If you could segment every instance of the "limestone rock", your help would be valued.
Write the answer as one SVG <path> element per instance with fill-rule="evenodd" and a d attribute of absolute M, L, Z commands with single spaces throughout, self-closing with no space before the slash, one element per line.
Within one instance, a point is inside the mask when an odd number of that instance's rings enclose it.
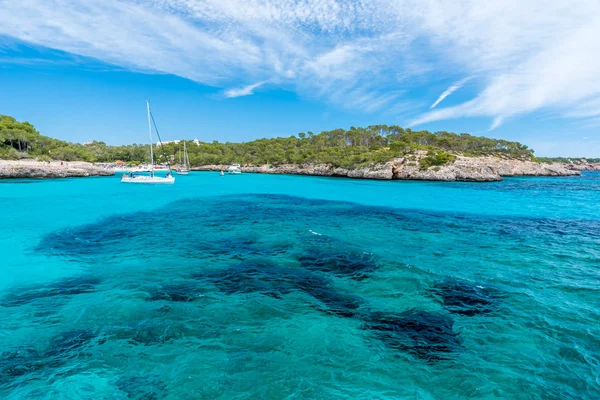
<path fill-rule="evenodd" d="M 424 170 L 420 168 L 419 160 L 427 155 L 422 151 L 405 158 L 397 158 L 387 163 L 354 169 L 338 168 L 323 164 L 308 164 L 298 165 L 288 164 L 276 166 L 263 165 L 259 166 L 242 166 L 241 171 L 246 172 L 276 174 L 286 174 L 320 176 L 336 176 L 360 179 L 367 179 L 388 180 L 392 179 L 405 180 L 462 181 L 482 182 L 501 181 L 504 176 L 561 176 L 580 175 L 579 171 L 569 169 L 566 164 L 550 163 L 541 163 L 487 156 L 488 157 L 471 157 L 457 156 L 455 161 L 446 165 L 434 166 Z M 203 171 L 227 171 L 228 165 L 205 165 L 192 169 Z"/>
<path fill-rule="evenodd" d="M 86 162 L 62 162 L 62 166 L 60 161 L 45 162 L 30 160 L 0 160 L 0 179 L 46 178 L 86 177 L 91 176 L 107 176 L 114 175 L 114 171 Z"/>
<path fill-rule="evenodd" d="M 464 161 L 469 159 L 458 159 L 453 163 L 447 165 L 431 167 L 425 170 L 421 169 L 418 161 L 419 157 L 413 160 L 401 159 L 395 160 L 394 169 L 394 179 L 419 180 L 448 181 L 475 181 L 479 182 L 498 181 L 503 179 L 494 168 L 486 165 L 476 165 Z"/>

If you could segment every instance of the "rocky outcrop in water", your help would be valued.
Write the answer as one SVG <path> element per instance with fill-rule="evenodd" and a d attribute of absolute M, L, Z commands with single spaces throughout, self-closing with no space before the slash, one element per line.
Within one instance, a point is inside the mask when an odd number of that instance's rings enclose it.
<path fill-rule="evenodd" d="M 585 159 L 583 159 L 572 161 L 569 158 L 569 163 L 567 164 L 562 164 L 569 169 L 577 171 L 600 171 L 600 163 L 590 163 Z"/>
<path fill-rule="evenodd" d="M 447 165 L 439 166 L 434 166 L 423 170 L 419 165 L 419 156 L 412 158 L 404 158 L 395 160 L 393 167 L 393 179 L 408 180 L 454 181 L 471 181 L 482 182 L 499 181 L 503 179 L 496 169 L 484 163 L 473 163 L 474 159 L 463 157 L 458 157 L 454 162 Z"/>
<path fill-rule="evenodd" d="M 88 162 L 66 162 L 56 161 L 46 162 L 30 160 L 0 160 L 0 179 L 46 178 L 86 177 L 93 176 L 109 176 L 114 174 L 113 170 L 108 170 Z"/>
<path fill-rule="evenodd" d="M 489 157 L 479 157 L 470 159 L 471 165 L 477 165 L 481 166 L 485 165 L 494 168 L 500 176 L 504 177 L 515 176 L 569 176 L 580 175 L 580 172 L 568 169 L 566 165 L 559 163 L 540 163 L 532 161 L 527 161 Z M 464 159 L 466 157 L 459 157 Z"/>
<path fill-rule="evenodd" d="M 422 169 L 419 162 L 427 153 L 420 152 L 404 158 L 397 158 L 388 163 L 354 169 L 338 168 L 322 164 L 287 165 L 271 166 L 266 165 L 258 166 L 245 166 L 240 168 L 243 172 L 321 176 L 335 176 L 364 179 L 389 180 L 393 179 L 404 180 L 461 181 L 485 182 L 496 181 L 501 181 L 503 177 L 518 176 L 565 176 L 580 175 L 579 171 L 569 169 L 567 165 L 558 163 L 543 163 L 494 157 L 471 157 L 457 156 L 455 160 L 449 164 Z M 221 165 L 206 165 L 192 169 L 202 171 L 227 171 L 227 166 Z"/>

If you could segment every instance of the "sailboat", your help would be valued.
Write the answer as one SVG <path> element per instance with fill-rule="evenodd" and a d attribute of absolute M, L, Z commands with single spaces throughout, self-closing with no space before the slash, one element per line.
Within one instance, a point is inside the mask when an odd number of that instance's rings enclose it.
<path fill-rule="evenodd" d="M 152 136 L 152 122 L 154 122 L 153 118 L 151 114 L 149 102 L 146 102 L 147 106 L 150 146 L 150 175 L 136 175 L 132 173 L 123 175 L 120 182 L 127 183 L 154 184 L 173 184 L 175 180 L 171 173 L 170 168 L 165 177 L 155 176 L 153 147 Z M 154 125 L 160 142 L 160 137 L 155 123 Z"/>
<path fill-rule="evenodd" d="M 179 168 L 176 170 L 177 174 L 186 175 L 190 174 L 189 173 L 190 167 L 189 158 L 186 147 L 186 143 L 184 139 L 183 144 L 184 142 L 184 150 L 183 167 L 181 167 L 181 148 L 179 151 Z"/>

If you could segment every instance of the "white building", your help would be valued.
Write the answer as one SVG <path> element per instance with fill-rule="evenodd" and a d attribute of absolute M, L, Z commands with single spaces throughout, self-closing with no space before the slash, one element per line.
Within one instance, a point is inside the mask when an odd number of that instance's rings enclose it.
<path fill-rule="evenodd" d="M 166 144 L 173 143 L 177 144 L 181 142 L 181 140 L 173 140 L 171 141 L 166 141 L 162 142 L 162 144 Z M 156 147 L 159 147 L 161 144 L 160 140 L 159 142 L 156 142 Z"/>
<path fill-rule="evenodd" d="M 166 141 L 162 142 L 164 144 L 174 143 L 177 144 L 181 142 L 181 140 L 174 140 L 170 141 Z M 200 141 L 197 138 L 192 141 L 195 145 L 199 146 L 200 145 Z M 160 142 L 157 142 L 156 145 L 156 147 L 158 147 L 160 146 Z"/>

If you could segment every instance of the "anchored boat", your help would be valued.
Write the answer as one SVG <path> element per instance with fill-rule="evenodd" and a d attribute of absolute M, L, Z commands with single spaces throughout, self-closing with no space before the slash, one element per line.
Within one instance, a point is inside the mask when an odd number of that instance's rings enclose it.
<path fill-rule="evenodd" d="M 184 145 L 183 167 L 181 166 L 182 162 L 181 157 L 181 148 L 179 151 L 179 167 L 180 168 L 176 169 L 177 174 L 186 175 L 190 174 L 189 173 L 190 167 L 189 158 L 186 147 L 186 143 L 185 140 L 183 141 Z"/>
<path fill-rule="evenodd" d="M 227 169 L 228 174 L 241 174 L 240 164 L 233 164 Z"/>
<path fill-rule="evenodd" d="M 149 128 L 150 150 L 150 175 L 139 175 L 132 173 L 123 175 L 120 182 L 127 183 L 152 184 L 174 184 L 175 179 L 171 172 L 170 165 L 168 165 L 169 169 L 165 177 L 159 176 L 155 176 L 154 160 L 152 136 L 152 124 L 154 126 L 162 148 L 162 143 L 160 140 L 160 136 L 153 117 L 150 110 L 149 102 L 147 102 L 148 122 Z"/>

